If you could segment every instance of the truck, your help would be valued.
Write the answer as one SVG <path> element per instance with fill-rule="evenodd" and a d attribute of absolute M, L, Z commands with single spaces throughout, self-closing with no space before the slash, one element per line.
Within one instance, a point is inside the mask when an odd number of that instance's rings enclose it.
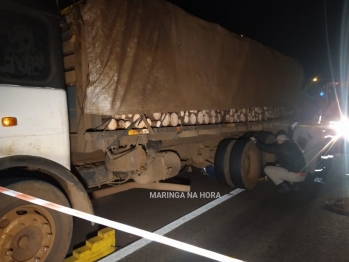
<path fill-rule="evenodd" d="M 203 168 L 212 165 L 218 182 L 234 187 L 251 189 L 256 186 L 265 163 L 273 161 L 273 155 L 260 152 L 248 137 L 254 135 L 266 143 L 273 143 L 277 132 L 285 132 L 290 118 L 298 113 L 297 100 L 303 77 L 303 70 L 298 62 L 283 54 L 246 37 L 232 33 L 216 24 L 204 21 L 163 0 L 108 0 L 81 1 L 64 9 L 58 14 L 39 7 L 36 1 L 4 0 L 0 2 L 0 119 L 0 185 L 4 187 L 92 214 L 91 198 L 137 187 L 164 190 L 189 190 L 176 184 L 166 183 L 167 179 L 175 176 L 187 167 Z M 0 261 L 62 261 L 68 250 L 73 228 L 73 217 L 7 196 L 0 195 Z"/>

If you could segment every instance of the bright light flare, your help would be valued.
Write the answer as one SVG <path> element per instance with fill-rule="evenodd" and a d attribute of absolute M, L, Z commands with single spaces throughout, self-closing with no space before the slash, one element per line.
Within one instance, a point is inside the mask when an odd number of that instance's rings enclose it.
<path fill-rule="evenodd" d="M 336 134 L 335 138 L 337 139 L 341 137 L 344 137 L 349 140 L 349 119 L 346 117 L 341 117 L 343 118 L 339 121 L 330 121 L 329 127 L 330 126 L 334 131 L 335 129 Z"/>
<path fill-rule="evenodd" d="M 322 115 L 319 115 L 318 122 L 318 124 L 321 124 L 322 119 Z"/>
<path fill-rule="evenodd" d="M 326 159 L 333 158 L 333 155 L 328 155 L 324 156 L 321 156 L 321 159 Z"/>

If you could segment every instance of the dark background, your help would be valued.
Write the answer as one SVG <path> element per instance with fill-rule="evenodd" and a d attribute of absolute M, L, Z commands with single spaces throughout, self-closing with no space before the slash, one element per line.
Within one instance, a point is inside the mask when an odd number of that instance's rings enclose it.
<path fill-rule="evenodd" d="M 233 32 L 258 41 L 265 45 L 275 49 L 299 61 L 302 65 L 304 69 L 305 84 L 309 83 L 314 77 L 318 77 L 321 82 L 323 83 L 339 79 L 339 64 L 341 29 L 341 23 L 345 0 L 242 0 L 167 0 L 188 12 L 198 17 L 211 22 L 217 23 Z M 61 8 L 68 6 L 74 0 L 58 0 Z M 51 0 L 54 7 L 55 5 L 55 0 Z"/>
<path fill-rule="evenodd" d="M 219 1 L 209 0 L 168 0 L 194 15 L 206 20 L 217 23 L 233 32 L 237 33 L 258 41 L 265 45 L 275 49 L 298 60 L 303 66 L 305 73 L 305 80 L 310 80 L 317 75 L 321 81 L 331 80 L 331 74 L 329 56 L 330 51 L 333 68 L 334 78 L 338 79 L 340 34 L 342 14 L 344 1 L 340 0 L 288 0 L 284 1 L 268 0 L 223 0 Z"/>

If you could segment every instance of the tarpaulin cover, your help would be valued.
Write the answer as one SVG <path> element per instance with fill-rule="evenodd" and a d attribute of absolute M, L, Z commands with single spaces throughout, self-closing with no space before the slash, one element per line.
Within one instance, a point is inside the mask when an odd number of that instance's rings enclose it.
<path fill-rule="evenodd" d="M 260 106 L 280 106 L 291 107 L 297 98 L 304 72 L 298 62 L 253 40 L 232 33 L 216 24 L 204 21 L 163 0 L 89 0 L 82 11 L 85 24 L 90 80 L 86 93 L 85 113 L 105 115 L 135 113 L 172 112 L 184 110 L 225 109 Z"/>

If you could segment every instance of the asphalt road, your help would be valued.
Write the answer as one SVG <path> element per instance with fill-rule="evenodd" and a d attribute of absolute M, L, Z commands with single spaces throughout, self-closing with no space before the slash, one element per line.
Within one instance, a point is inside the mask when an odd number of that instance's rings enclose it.
<path fill-rule="evenodd" d="M 281 194 L 277 193 L 272 181 L 260 182 L 254 190 L 242 192 L 203 214 L 189 221 L 165 236 L 245 261 L 349 261 L 349 229 L 348 216 L 332 212 L 326 209 L 325 202 L 328 198 L 344 196 L 349 196 L 349 177 L 345 175 L 348 166 L 342 156 L 335 156 L 333 163 L 325 184 L 316 183 L 309 179 L 304 182 L 300 191 Z M 159 228 L 213 200 L 202 198 L 156 199 L 150 198 L 150 190 L 132 190 L 95 200 L 93 204 L 98 215 L 147 230 L 154 231 Z M 152 243 L 126 257 L 121 261 L 212 261 L 209 259 L 157 243 Z M 193 192 L 218 192 L 223 195 L 233 190 L 228 187 L 222 186 L 212 179 L 197 172 L 182 174 L 183 178 L 190 179 Z M 76 223 L 72 245 L 77 247 L 86 239 L 86 235 L 93 237 L 99 226 L 92 227 L 88 222 L 75 219 Z M 139 238 L 122 232 L 117 232 L 117 245 L 120 249 Z"/>

